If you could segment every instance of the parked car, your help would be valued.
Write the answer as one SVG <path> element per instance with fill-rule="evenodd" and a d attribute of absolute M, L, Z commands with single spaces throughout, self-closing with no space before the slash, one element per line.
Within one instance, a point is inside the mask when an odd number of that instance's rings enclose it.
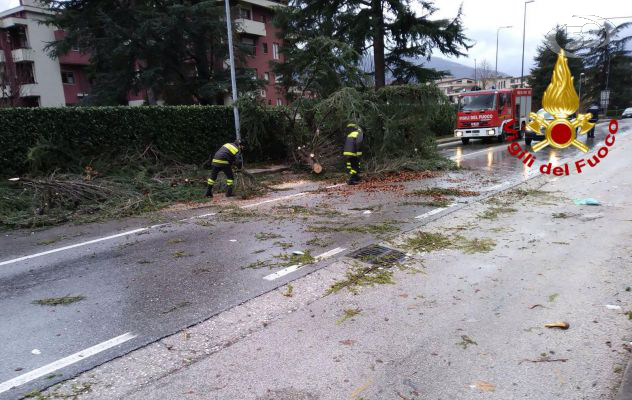
<path fill-rule="evenodd" d="M 622 114 L 621 118 L 623 119 L 628 118 L 632 118 L 632 107 L 628 108 L 626 108 Z"/>
<path fill-rule="evenodd" d="M 525 145 L 530 146 L 533 141 L 542 141 L 545 137 L 545 128 L 541 126 L 541 130 L 540 134 L 535 133 L 528 129 L 525 130 Z M 538 115 L 543 116 L 546 121 L 551 121 L 555 118 L 551 114 L 547 112 L 543 109 L 540 109 L 537 113 Z"/>

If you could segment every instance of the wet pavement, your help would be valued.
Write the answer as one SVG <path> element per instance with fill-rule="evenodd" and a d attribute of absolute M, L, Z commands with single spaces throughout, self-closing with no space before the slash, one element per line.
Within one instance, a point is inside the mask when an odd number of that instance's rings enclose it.
<path fill-rule="evenodd" d="M 447 208 L 436 204 L 436 197 L 411 195 L 415 190 L 440 186 L 487 193 L 521 181 L 534 174 L 507 151 L 507 144 L 490 144 L 473 141 L 470 145 L 454 144 L 443 147 L 441 152 L 465 169 L 404 182 L 389 182 L 352 188 L 307 182 L 267 199 L 218 205 L 173 214 L 168 217 L 169 222 L 133 219 L 98 225 L 61 227 L 43 231 L 7 233 L 0 241 L 0 319 L 2 326 L 0 333 L 0 398 L 14 398 L 31 390 L 41 389 L 201 321 L 316 270 L 332 260 L 366 244 L 386 240 L 391 236 L 414 227 Z M 547 148 L 539 152 L 536 163 L 554 161 L 559 163 L 569 157 L 578 157 L 579 150 L 572 149 L 556 150 Z M 78 361 L 39 377 L 24 375 L 73 355 Z M 83 300 L 64 306 L 42 306 L 33 301 L 66 296 L 84 296 Z M 287 259 L 293 251 L 307 252 L 313 256 L 326 255 L 311 264 L 296 269 L 293 258 Z M 468 202 L 476 197 L 447 197 L 448 205 Z M 606 128 L 602 124 L 591 146 L 604 140 Z M 7 382 L 20 378 L 18 389 L 8 390 Z M 68 248 L 89 241 L 97 242 Z M 285 271 L 277 277 L 272 273 Z"/>

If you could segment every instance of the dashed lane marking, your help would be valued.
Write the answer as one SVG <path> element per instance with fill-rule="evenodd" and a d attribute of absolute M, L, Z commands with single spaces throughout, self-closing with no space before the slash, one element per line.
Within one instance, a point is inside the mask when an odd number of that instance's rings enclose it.
<path fill-rule="evenodd" d="M 437 214 L 449 208 L 453 207 L 457 205 L 457 203 L 453 203 L 446 207 L 437 208 L 423 214 L 416 216 L 415 219 L 424 219 L 436 214 Z"/>
<path fill-rule="evenodd" d="M 145 231 L 151 229 L 146 227 L 132 230 L 109 236 L 96 239 L 71 245 L 58 248 L 17 258 L 10 260 L 0 262 L 0 266 L 7 265 L 23 261 L 38 257 L 55 253 L 67 250 L 101 242 L 109 240 L 120 237 L 126 236 Z"/>
<path fill-rule="evenodd" d="M 75 244 L 25 256 L 0 262 L 0 266 L 12 264 L 47 255 L 93 244 L 146 231 L 152 229 L 157 229 L 168 225 L 168 223 L 164 223 L 136 229 L 120 233 Z M 246 209 L 256 207 L 261 205 L 284 200 L 305 195 L 310 192 L 302 192 L 291 195 L 275 198 L 252 204 L 242 206 L 241 208 Z M 181 222 L 209 217 L 217 214 L 215 213 L 208 213 L 180 220 Z M 329 189 L 344 185 L 342 184 L 336 184 L 325 187 Z"/>
<path fill-rule="evenodd" d="M 297 264 L 278 271 L 272 274 L 268 275 L 263 278 L 265 280 L 272 281 L 287 275 L 291 273 L 296 271 L 305 265 Z M 320 255 L 315 257 L 316 261 L 320 261 L 329 258 L 346 250 L 345 248 L 338 247 L 324 253 Z"/>
<path fill-rule="evenodd" d="M 58 370 L 83 360 L 87 358 L 126 342 L 138 336 L 129 332 L 93 346 L 56 361 L 4 382 L 0 383 L 0 394 L 39 378 L 49 375 Z"/>

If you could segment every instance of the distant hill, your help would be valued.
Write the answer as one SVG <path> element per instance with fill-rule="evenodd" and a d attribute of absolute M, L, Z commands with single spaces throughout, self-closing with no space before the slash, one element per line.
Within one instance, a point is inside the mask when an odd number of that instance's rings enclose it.
<path fill-rule="evenodd" d="M 463 64 L 438 57 L 432 57 L 430 61 L 429 61 L 424 58 L 407 58 L 405 59 L 416 64 L 423 64 L 423 67 L 430 69 L 435 69 L 438 71 L 447 71 L 448 74 L 455 78 L 469 78 L 473 79 L 475 74 L 475 68 Z M 373 72 L 373 67 L 372 54 L 370 53 L 364 56 L 362 63 L 364 70 L 368 72 Z M 392 76 L 387 69 L 387 82 L 392 82 Z M 508 77 L 509 75 L 501 71 L 498 72 L 500 76 Z"/>
<path fill-rule="evenodd" d="M 433 68 L 439 71 L 448 71 L 450 75 L 456 78 L 474 78 L 475 73 L 475 69 L 471 67 L 452 61 L 436 57 L 432 57 L 430 61 L 424 62 L 424 67 L 429 68 Z"/>
<path fill-rule="evenodd" d="M 430 61 L 425 60 L 421 61 L 424 65 L 425 68 L 433 68 L 439 71 L 448 71 L 450 75 L 456 78 L 474 78 L 475 72 L 474 68 L 463 64 L 438 57 L 432 57 Z M 499 75 L 504 76 L 510 76 L 500 71 L 499 70 Z"/>

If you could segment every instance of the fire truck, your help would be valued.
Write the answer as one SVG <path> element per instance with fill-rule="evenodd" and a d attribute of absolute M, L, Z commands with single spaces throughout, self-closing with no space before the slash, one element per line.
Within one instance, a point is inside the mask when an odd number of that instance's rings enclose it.
<path fill-rule="evenodd" d="M 519 139 L 523 136 L 531 110 L 532 94 L 531 88 L 516 88 L 512 89 L 497 89 L 465 92 L 458 95 L 458 107 L 456 127 L 454 135 L 462 140 L 463 144 L 467 144 L 471 138 L 496 138 L 500 143 L 508 136 L 513 136 L 509 129 L 517 130 Z"/>

